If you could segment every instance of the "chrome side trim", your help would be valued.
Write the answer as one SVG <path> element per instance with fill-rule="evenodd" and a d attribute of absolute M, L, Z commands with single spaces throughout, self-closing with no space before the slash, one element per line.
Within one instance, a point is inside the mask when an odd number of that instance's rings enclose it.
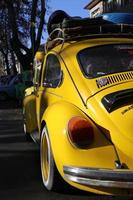
<path fill-rule="evenodd" d="M 30 134 L 30 135 L 32 139 L 35 143 L 40 144 L 40 137 L 38 131 L 35 131 Z"/>
<path fill-rule="evenodd" d="M 120 188 L 133 189 L 133 171 L 123 170 L 115 170 L 107 169 L 89 168 L 85 168 L 70 166 L 65 166 L 63 167 L 64 171 L 64 178 L 68 179 L 66 180 L 72 181 L 76 183 L 88 186 L 92 186 L 107 187 Z"/>

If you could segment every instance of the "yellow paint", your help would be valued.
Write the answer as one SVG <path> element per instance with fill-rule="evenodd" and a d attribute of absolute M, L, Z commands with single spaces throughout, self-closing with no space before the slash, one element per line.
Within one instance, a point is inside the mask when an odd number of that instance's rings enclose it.
<path fill-rule="evenodd" d="M 121 162 L 127 165 L 129 169 L 133 170 L 133 141 L 132 137 L 133 129 L 133 109 L 124 115 L 120 114 L 130 105 L 125 105 L 109 114 L 101 103 L 102 98 L 106 95 L 113 92 L 126 89 L 133 88 L 133 80 L 123 81 L 99 89 L 96 83 L 96 79 L 89 79 L 85 78 L 81 71 L 76 57 L 78 52 L 82 49 L 99 45 L 126 43 L 133 44 L 133 39 L 115 38 L 101 38 L 99 39 L 91 39 L 83 41 L 64 44 L 62 51 L 60 45 L 48 52 L 44 59 L 41 82 L 41 85 L 36 88 L 29 88 L 26 92 L 24 102 L 24 106 L 27 114 L 26 115 L 27 122 L 26 123 L 29 132 L 32 132 L 36 125 L 35 124 L 36 122 L 40 135 L 41 131 L 41 124 L 46 123 L 48 130 L 53 153 L 56 165 L 62 177 L 64 176 L 63 169 L 63 165 L 72 165 L 86 167 L 91 167 L 115 169 L 115 162 L 118 158 L 114 146 L 114 144 Z M 74 147 L 69 140 L 67 130 L 68 121 L 75 116 L 80 116 L 85 118 L 91 122 L 94 128 L 95 139 L 88 149 L 82 150 Z M 49 54 L 52 54 L 56 55 L 60 63 L 63 74 L 63 79 L 61 85 L 56 88 L 49 88 L 43 87 L 43 82 L 44 78 L 46 61 Z M 72 185 L 80 189 L 97 193 L 108 194 L 126 194 L 125 190 L 118 189 L 92 188 L 69 182 Z M 35 91 L 35 94 L 29 94 Z"/>

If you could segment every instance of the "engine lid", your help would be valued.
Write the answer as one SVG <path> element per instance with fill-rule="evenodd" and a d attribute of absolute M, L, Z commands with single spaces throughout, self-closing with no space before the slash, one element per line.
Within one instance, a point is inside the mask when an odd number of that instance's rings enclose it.
<path fill-rule="evenodd" d="M 115 146 L 131 158 L 133 159 L 133 147 L 132 149 L 133 143 L 133 90 L 131 86 L 133 84 L 127 84 L 123 85 L 119 85 L 112 87 L 106 89 L 95 95 L 91 98 L 88 99 L 87 104 L 88 110 L 88 114 L 92 119 L 99 127 L 103 132 L 112 142 Z"/>

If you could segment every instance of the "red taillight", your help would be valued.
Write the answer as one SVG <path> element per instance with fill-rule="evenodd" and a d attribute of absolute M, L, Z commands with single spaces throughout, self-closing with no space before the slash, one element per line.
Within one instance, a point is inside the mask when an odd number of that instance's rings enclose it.
<path fill-rule="evenodd" d="M 69 137 L 72 143 L 79 148 L 85 149 L 83 148 L 88 148 L 91 143 L 93 142 L 94 138 L 94 131 L 91 123 L 84 118 L 80 117 L 74 117 L 70 119 L 68 123 L 68 131 Z"/>

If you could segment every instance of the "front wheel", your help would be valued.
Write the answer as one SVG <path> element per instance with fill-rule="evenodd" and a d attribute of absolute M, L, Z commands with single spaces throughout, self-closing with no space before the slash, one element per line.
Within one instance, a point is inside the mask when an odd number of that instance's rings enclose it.
<path fill-rule="evenodd" d="M 47 190 L 52 190 L 56 191 L 60 189 L 60 186 L 62 186 L 62 183 L 63 181 L 60 176 L 55 165 L 55 164 L 51 148 L 51 146 L 48 133 L 47 127 L 45 126 L 42 131 L 41 138 L 40 152 L 41 168 L 42 177 L 44 185 L 45 186 Z"/>

